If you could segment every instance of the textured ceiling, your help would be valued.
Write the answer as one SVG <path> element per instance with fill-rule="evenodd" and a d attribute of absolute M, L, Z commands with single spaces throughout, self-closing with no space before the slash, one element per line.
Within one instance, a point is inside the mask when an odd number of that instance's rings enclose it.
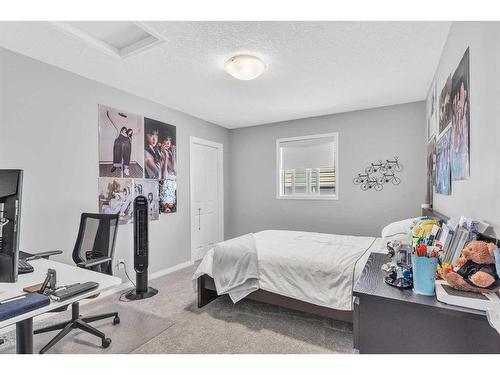
<path fill-rule="evenodd" d="M 146 22 L 145 24 L 165 37 L 166 42 L 124 60 L 111 56 L 74 36 L 67 34 L 50 22 L 0 22 L 0 46 L 48 63 L 228 128 L 232 128 L 423 100 L 431 81 L 450 26 L 450 22 Z M 237 81 L 223 70 L 224 62 L 235 53 L 252 53 L 262 58 L 267 63 L 267 71 L 258 79 L 251 81 Z"/>

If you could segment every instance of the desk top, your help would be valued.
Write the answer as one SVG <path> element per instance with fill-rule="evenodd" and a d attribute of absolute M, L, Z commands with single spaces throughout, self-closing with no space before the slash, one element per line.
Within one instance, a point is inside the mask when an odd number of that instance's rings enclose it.
<path fill-rule="evenodd" d="M 34 267 L 34 272 L 20 275 L 19 274 L 17 283 L 0 283 L 0 300 L 23 294 L 23 288 L 43 282 L 49 268 L 56 270 L 56 277 L 57 285 L 60 286 L 91 281 L 99 283 L 98 288 L 71 298 L 62 302 L 51 301 L 49 305 L 39 309 L 0 322 L 0 329 L 15 323 L 41 314 L 86 298 L 118 285 L 122 282 L 120 278 L 69 265 L 59 262 L 43 259 L 37 259 L 29 262 Z"/>
<path fill-rule="evenodd" d="M 376 297 L 403 302 L 415 304 L 423 307 L 440 308 L 453 311 L 481 316 L 486 316 L 485 312 L 477 310 L 455 306 L 444 303 L 438 301 L 435 296 L 427 296 L 416 294 L 410 289 L 401 289 L 387 285 L 384 281 L 385 272 L 381 270 L 381 266 L 385 263 L 390 261 L 388 254 L 375 253 L 371 253 L 359 279 L 353 290 L 353 295 L 358 297 L 363 296 L 369 296 Z"/>

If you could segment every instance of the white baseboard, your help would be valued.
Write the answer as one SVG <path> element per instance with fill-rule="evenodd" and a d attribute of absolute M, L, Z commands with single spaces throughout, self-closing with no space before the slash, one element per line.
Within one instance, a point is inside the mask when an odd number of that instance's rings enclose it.
<path fill-rule="evenodd" d="M 195 263 L 192 261 L 188 261 L 171 267 L 161 270 L 155 272 L 149 275 L 148 279 L 151 280 L 167 275 L 174 272 L 188 267 Z M 106 291 L 102 292 L 100 296 L 107 296 L 127 289 L 133 286 L 129 280 L 119 285 Z M 92 300 L 87 300 L 82 303 L 91 301 Z"/>
<path fill-rule="evenodd" d="M 99 299 L 130 288 L 133 286 L 131 282 L 127 281 L 117 286 L 102 292 L 97 299 L 87 299 L 80 301 L 80 305 L 84 305 L 88 303 L 94 302 Z M 153 280 L 169 274 L 174 272 L 188 267 L 195 263 L 192 261 L 188 261 L 153 273 L 149 276 L 149 280 Z M 54 314 L 49 313 L 45 313 L 34 317 L 34 322 L 38 322 L 54 316 Z M 0 334 L 4 334 L 11 331 L 16 327 L 13 325 L 0 329 Z M 72 307 L 68 307 L 69 310 Z"/>
<path fill-rule="evenodd" d="M 190 260 L 168 268 L 163 270 L 157 271 L 151 274 L 149 278 L 151 279 L 155 279 L 160 277 L 171 273 L 188 267 L 193 265 L 195 263 L 194 262 Z"/>

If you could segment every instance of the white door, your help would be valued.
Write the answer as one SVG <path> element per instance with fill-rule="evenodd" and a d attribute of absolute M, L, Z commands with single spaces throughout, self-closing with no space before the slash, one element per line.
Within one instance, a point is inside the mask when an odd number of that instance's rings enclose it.
<path fill-rule="evenodd" d="M 191 202 L 191 257 L 193 261 L 202 258 L 205 254 L 214 244 L 223 240 L 223 181 L 222 144 L 216 143 L 193 137 L 190 138 L 190 172 Z"/>

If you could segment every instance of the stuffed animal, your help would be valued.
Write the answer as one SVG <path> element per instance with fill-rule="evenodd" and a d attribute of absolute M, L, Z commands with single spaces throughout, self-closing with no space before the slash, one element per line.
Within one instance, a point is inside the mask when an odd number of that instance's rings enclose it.
<path fill-rule="evenodd" d="M 500 289 L 500 285 L 498 285 L 499 276 L 496 269 L 495 262 L 494 252 L 496 248 L 494 244 L 481 241 L 472 241 L 463 249 L 461 254 L 453 266 L 453 271 L 445 274 L 445 278 L 450 286 L 458 290 L 468 291 L 480 293 L 490 293 Z"/>

